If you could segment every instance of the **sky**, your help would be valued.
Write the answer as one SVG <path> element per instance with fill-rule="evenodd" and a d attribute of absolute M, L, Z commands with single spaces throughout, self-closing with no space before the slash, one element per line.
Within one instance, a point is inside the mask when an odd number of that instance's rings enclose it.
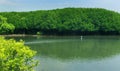
<path fill-rule="evenodd" d="M 120 13 L 120 0 L 0 0 L 0 12 L 11 11 L 27 11 L 42 10 L 48 10 L 60 8 L 73 7 L 93 8 L 104 8 L 106 9 L 115 11 Z"/>

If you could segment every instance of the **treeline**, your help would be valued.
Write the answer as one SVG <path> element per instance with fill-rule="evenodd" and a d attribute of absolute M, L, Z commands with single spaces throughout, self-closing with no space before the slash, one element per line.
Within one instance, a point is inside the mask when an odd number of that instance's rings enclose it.
<path fill-rule="evenodd" d="M 103 34 L 120 34 L 120 14 L 116 12 L 110 11 L 105 9 L 97 8 L 64 8 L 64 9 L 46 10 L 33 11 L 27 12 L 1 12 L 0 15 L 7 18 L 7 22 L 10 23 L 12 23 L 15 27 L 14 34 L 37 34 L 35 33 L 39 32 L 46 35 L 48 34 L 57 35 L 80 35 Z"/>

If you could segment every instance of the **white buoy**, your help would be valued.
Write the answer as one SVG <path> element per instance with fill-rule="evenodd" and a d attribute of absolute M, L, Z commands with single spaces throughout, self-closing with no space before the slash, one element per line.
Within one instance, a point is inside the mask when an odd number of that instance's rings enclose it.
<path fill-rule="evenodd" d="M 83 36 L 81 36 L 81 41 L 83 38 Z"/>

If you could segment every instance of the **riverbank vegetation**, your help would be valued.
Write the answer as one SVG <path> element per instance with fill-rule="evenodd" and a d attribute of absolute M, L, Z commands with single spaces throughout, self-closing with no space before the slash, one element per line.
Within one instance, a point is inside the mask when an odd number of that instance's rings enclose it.
<path fill-rule="evenodd" d="M 7 22 L 10 23 L 15 26 L 15 29 L 12 26 L 12 30 L 10 29 L 10 32 L 13 31 L 14 34 L 39 34 L 36 32 L 40 32 L 40 34 L 51 35 L 49 34 L 56 35 L 94 35 L 101 34 L 99 35 L 109 34 L 113 34 L 117 35 L 120 34 L 120 14 L 116 12 L 110 11 L 105 9 L 97 8 L 64 8 L 64 9 L 46 10 L 42 10 L 26 12 L 1 12 L 0 15 L 6 18 L 7 18 Z M 5 32 L 8 33 L 8 31 Z M 14 29 L 14 32 L 13 30 Z"/>
<path fill-rule="evenodd" d="M 33 58 L 34 55 L 35 57 L 36 52 L 30 49 L 29 48 L 29 47 L 24 45 L 23 41 L 17 42 L 16 41 L 12 39 L 8 40 L 4 39 L 4 37 L 0 37 L 0 71 L 33 71 L 33 66 L 34 68 L 37 64 L 37 63 Z"/>

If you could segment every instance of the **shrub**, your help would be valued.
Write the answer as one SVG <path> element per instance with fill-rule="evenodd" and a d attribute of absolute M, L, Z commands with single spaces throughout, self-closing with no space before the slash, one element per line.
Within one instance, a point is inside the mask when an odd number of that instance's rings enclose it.
<path fill-rule="evenodd" d="M 35 56 L 36 52 L 32 50 L 27 46 L 25 46 L 23 41 L 20 41 L 18 42 L 12 39 L 7 40 L 5 39 L 3 38 L 5 37 L 0 37 L 0 71 L 34 71 L 33 67 L 34 68 L 37 64 L 37 61 L 34 61 L 33 57 Z"/>
<path fill-rule="evenodd" d="M 39 35 L 43 34 L 40 32 L 35 33 L 38 35 Z"/>

